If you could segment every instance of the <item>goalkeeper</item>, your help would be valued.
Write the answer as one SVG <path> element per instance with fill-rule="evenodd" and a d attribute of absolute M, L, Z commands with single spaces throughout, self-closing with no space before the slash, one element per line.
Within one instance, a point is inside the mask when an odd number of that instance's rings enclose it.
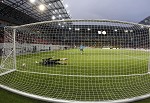
<path fill-rule="evenodd" d="M 59 64 L 66 65 L 68 63 L 64 62 L 61 61 L 65 61 L 69 59 L 65 58 L 56 59 L 50 58 L 46 58 L 48 59 L 42 59 L 42 60 L 41 64 L 46 65 L 54 65 Z"/>

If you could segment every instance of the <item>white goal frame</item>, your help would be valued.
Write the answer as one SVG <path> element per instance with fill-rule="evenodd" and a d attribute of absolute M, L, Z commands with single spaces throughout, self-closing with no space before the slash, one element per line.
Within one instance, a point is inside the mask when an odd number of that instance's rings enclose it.
<path fill-rule="evenodd" d="M 104 101 L 87 102 L 77 101 L 64 100 L 52 98 L 48 98 L 40 96 L 27 93 L 14 89 L 11 88 L 4 85 L 1 85 L 0 83 L 0 88 L 1 88 L 14 93 L 27 97 L 39 100 L 51 102 L 62 103 L 124 103 L 136 101 L 148 98 L 150 97 L 150 94 L 147 94 L 145 95 L 132 98 L 129 98 L 120 100 Z M 0 77 L 16 71 L 20 72 L 21 71 L 17 70 L 16 63 L 16 41 L 15 43 L 16 39 L 15 41 L 16 35 L 16 28 L 21 27 L 32 25 L 47 23 L 55 22 L 64 21 L 65 20 L 61 20 L 56 20 L 58 21 L 48 21 L 40 22 L 29 24 L 18 26 L 14 26 L 13 29 L 13 58 L 14 62 L 13 69 L 11 69 L 11 70 L 0 74 Z M 149 61 L 148 73 L 142 74 L 121 75 L 116 75 L 112 76 L 110 77 L 124 76 L 137 76 L 146 75 L 150 75 L 150 63 Z M 103 19 L 105 20 L 88 20 L 91 21 L 106 21 L 117 22 L 122 23 L 133 24 L 137 24 L 135 23 L 123 22 L 115 20 L 107 20 Z M 66 20 L 65 21 L 85 21 L 83 20 Z M 111 76 L 98 76 L 101 77 L 109 77 Z M 69 75 L 72 76 L 79 76 L 77 75 Z M 149 30 L 149 36 L 150 34 L 150 28 Z M 66 75 L 61 75 L 64 76 L 68 76 Z M 139 24 L 137 25 L 141 25 L 141 26 L 143 25 Z"/>

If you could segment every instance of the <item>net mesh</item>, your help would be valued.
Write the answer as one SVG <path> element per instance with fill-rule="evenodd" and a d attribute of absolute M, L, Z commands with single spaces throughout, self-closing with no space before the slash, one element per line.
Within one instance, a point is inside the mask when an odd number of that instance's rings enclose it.
<path fill-rule="evenodd" d="M 149 49 L 149 28 L 146 26 L 136 24 L 117 21 L 101 20 L 67 20 L 63 21 L 50 21 L 38 23 L 19 26 L 15 28 L 15 33 L 13 27 L 6 27 L 4 37 L 5 35 L 5 40 L 3 50 L 2 61 L 0 71 L 0 84 L 26 93 L 40 96 L 50 98 L 54 98 L 60 100 L 91 101 L 104 101 L 113 100 L 111 101 L 119 100 L 141 96 L 148 94 L 150 94 L 150 88 Z M 8 73 L 7 72 L 12 70 L 16 70 L 15 71 Z"/>
<path fill-rule="evenodd" d="M 14 55 L 12 54 L 14 54 L 13 47 L 14 43 L 13 34 L 13 29 L 8 27 L 6 30 L 4 38 L 4 43 L 1 45 L 3 46 L 2 51 L 1 63 L 0 70 L 0 74 L 1 76 L 4 72 L 5 75 L 5 73 L 10 71 L 16 68 L 14 68 L 14 63 L 13 59 Z"/>

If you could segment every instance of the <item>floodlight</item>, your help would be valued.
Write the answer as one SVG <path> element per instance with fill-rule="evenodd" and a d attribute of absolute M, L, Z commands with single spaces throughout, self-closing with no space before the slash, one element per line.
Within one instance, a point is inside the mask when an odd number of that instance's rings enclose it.
<path fill-rule="evenodd" d="M 88 28 L 88 32 L 89 31 L 92 29 Z"/>
<path fill-rule="evenodd" d="M 130 32 L 133 32 L 133 30 L 130 30 Z"/>
<path fill-rule="evenodd" d="M 40 11 L 44 11 L 45 10 L 45 6 L 43 4 L 39 5 L 39 7 Z"/>
<path fill-rule="evenodd" d="M 105 35 L 106 35 L 106 31 L 102 31 L 102 34 Z"/>
<path fill-rule="evenodd" d="M 98 31 L 98 34 L 102 34 L 102 32 L 100 31 Z"/>
<path fill-rule="evenodd" d="M 57 18 L 54 16 L 52 16 L 53 21 L 55 19 Z"/>
<path fill-rule="evenodd" d="M 75 28 L 75 31 L 79 31 L 81 29 L 79 28 Z"/>
<path fill-rule="evenodd" d="M 67 13 L 70 13 L 70 10 L 68 10 Z"/>
<path fill-rule="evenodd" d="M 126 33 L 128 33 L 128 30 L 123 31 Z"/>
<path fill-rule="evenodd" d="M 34 0 L 30 0 L 31 3 L 34 3 L 36 1 Z"/>
<path fill-rule="evenodd" d="M 68 4 L 65 4 L 65 8 L 68 8 Z"/>

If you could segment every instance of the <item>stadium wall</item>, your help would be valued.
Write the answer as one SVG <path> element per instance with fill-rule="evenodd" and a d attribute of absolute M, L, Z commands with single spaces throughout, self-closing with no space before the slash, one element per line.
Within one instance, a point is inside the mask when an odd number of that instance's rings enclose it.
<path fill-rule="evenodd" d="M 60 50 L 64 50 L 66 46 L 68 48 L 70 47 L 66 45 L 60 46 L 62 45 L 55 45 L 49 44 L 51 45 L 37 44 L 30 44 L 26 43 L 20 44 L 21 43 L 16 43 L 16 48 L 17 46 L 16 50 L 16 54 L 18 54 L 16 55 L 21 54 L 27 53 L 30 52 L 28 53 L 33 52 L 47 51 Z M 7 56 L 7 54 L 6 50 L 7 50 L 9 54 L 10 52 L 13 48 L 13 44 L 11 43 L 5 43 L 5 46 L 4 44 L 4 43 L 0 43 L 0 48 L 2 51 L 4 45 L 5 47 L 5 52 Z"/>

